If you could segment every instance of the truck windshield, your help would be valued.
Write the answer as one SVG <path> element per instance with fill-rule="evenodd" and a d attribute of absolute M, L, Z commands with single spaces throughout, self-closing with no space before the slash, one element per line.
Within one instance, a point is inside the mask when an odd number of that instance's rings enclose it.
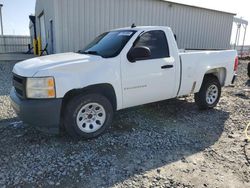
<path fill-rule="evenodd" d="M 79 53 L 86 54 L 96 55 L 100 56 L 104 58 L 110 58 L 119 55 L 122 50 L 127 43 L 136 32 L 137 31 L 131 30 L 121 30 L 117 31 L 113 31 L 104 33 L 99 36 L 92 42 L 88 45 L 82 50 L 79 51 Z"/>

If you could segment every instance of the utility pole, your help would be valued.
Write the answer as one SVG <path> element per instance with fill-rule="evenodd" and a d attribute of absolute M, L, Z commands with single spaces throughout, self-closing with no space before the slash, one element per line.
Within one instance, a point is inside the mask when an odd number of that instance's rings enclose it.
<path fill-rule="evenodd" d="M 244 26 L 243 24 L 244 29 L 245 29 L 244 33 L 243 42 L 241 50 L 241 59 L 243 56 L 243 54 L 245 42 L 246 37 L 247 25 Z"/>
<path fill-rule="evenodd" d="M 3 4 L 0 4 L 0 14 L 1 28 L 1 34 L 3 37 L 4 32 L 3 34 L 3 23 L 2 14 L 2 10 Z"/>

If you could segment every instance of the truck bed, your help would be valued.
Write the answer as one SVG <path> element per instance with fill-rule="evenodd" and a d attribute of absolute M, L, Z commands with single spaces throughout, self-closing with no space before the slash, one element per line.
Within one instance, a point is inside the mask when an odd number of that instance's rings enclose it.
<path fill-rule="evenodd" d="M 187 93 L 194 93 L 198 92 L 202 82 L 204 75 L 208 72 L 206 71 L 214 69 L 223 70 L 221 74 L 226 74 L 226 79 L 220 83 L 224 86 L 230 85 L 233 78 L 234 66 L 234 60 L 237 55 L 234 50 L 225 50 L 223 51 L 190 51 L 180 52 L 179 54 L 181 62 L 181 84 L 178 96 L 181 96 Z"/>

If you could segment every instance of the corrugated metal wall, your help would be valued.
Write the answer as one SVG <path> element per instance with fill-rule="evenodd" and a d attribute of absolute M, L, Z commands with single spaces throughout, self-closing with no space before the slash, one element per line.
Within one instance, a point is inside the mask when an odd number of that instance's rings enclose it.
<path fill-rule="evenodd" d="M 82 48 L 96 36 L 104 32 L 114 28 L 125 27 L 130 26 L 133 22 L 137 25 L 157 25 L 170 26 L 174 32 L 177 35 L 179 48 L 206 49 L 223 49 L 230 48 L 230 42 L 233 20 L 234 15 L 216 11 L 204 9 L 156 0 L 72 0 L 57 0 L 49 1 L 47 0 L 45 4 L 54 2 L 55 35 L 56 52 L 76 51 Z M 44 9 L 45 17 L 51 10 Z M 49 22 L 47 18 L 45 22 Z"/>
<path fill-rule="evenodd" d="M 48 48 L 47 50 L 51 52 L 52 48 L 53 50 L 52 43 L 52 38 L 55 40 L 56 36 L 54 32 L 52 37 L 51 35 L 50 32 L 50 23 L 51 19 L 53 22 L 55 19 L 55 15 L 56 9 L 58 2 L 57 0 L 37 0 L 36 3 L 35 13 L 36 17 L 36 23 L 37 37 L 41 37 L 40 22 L 39 18 L 43 13 L 45 17 L 45 23 L 46 39 L 46 43 L 48 43 Z M 59 26 L 57 26 L 53 25 L 53 30 L 56 30 L 54 29 L 59 28 Z M 60 43 L 60 41 L 58 41 L 58 45 L 62 45 Z M 30 31 L 31 35 L 33 34 L 32 31 Z M 65 19 L 62 17 L 58 19 Z M 54 44 L 54 49 L 55 47 L 55 42 Z M 72 3 L 74 2 L 73 0 Z M 59 40 L 59 38 L 57 39 Z M 59 50 L 58 52 L 60 52 Z M 58 23 L 59 25 L 59 22 Z M 59 36 L 59 33 L 58 34 Z"/>
<path fill-rule="evenodd" d="M 4 36 L 0 36 L 0 53 L 4 53 L 21 52 L 27 52 L 28 50 L 28 44 L 32 43 L 31 42 L 30 36 L 18 36 L 10 35 L 6 35 Z"/>

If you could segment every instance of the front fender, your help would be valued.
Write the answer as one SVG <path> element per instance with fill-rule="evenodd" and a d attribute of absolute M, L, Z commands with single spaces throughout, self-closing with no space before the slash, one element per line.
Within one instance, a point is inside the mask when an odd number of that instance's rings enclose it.
<path fill-rule="evenodd" d="M 82 67 L 80 63 L 61 67 L 55 67 L 48 70 L 39 71 L 34 77 L 50 76 L 54 76 L 55 80 L 56 88 L 56 98 L 62 98 L 70 91 L 76 89 L 80 89 L 88 87 L 93 85 L 104 84 L 110 84 L 114 88 L 117 100 L 117 109 L 122 109 L 122 101 L 121 80 L 119 63 L 115 62 L 104 62 L 106 63 L 100 62 L 102 63 L 94 63 L 86 67 Z"/>

